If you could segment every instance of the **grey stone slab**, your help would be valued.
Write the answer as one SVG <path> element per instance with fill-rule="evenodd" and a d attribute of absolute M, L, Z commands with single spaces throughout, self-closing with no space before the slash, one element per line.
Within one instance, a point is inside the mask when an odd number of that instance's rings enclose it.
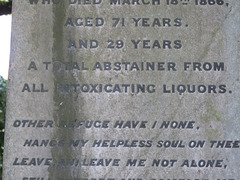
<path fill-rule="evenodd" d="M 121 179 L 164 180 L 239 180 L 240 155 L 239 92 L 240 2 L 235 0 L 200 0 L 196 1 L 156 0 L 123 1 L 111 0 L 77 0 L 14 0 L 13 5 L 13 15 L 12 38 L 7 110 L 3 180 L 44 180 Z"/>

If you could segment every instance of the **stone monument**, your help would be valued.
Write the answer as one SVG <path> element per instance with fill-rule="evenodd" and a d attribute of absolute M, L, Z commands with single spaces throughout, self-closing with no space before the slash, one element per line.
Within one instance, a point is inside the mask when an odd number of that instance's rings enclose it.
<path fill-rule="evenodd" d="M 240 180 L 240 130 L 239 112 L 240 92 L 239 76 L 240 42 L 240 1 L 236 0 L 14 0 L 9 83 L 8 88 L 3 180 Z"/>

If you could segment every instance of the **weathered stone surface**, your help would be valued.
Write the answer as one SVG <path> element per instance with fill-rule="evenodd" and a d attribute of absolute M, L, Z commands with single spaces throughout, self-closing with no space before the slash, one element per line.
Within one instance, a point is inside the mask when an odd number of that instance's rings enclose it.
<path fill-rule="evenodd" d="M 168 180 L 179 179 L 240 180 L 239 125 L 239 74 L 240 2 L 235 0 L 215 1 L 193 1 L 129 1 L 123 1 L 118 5 L 114 5 L 114 1 L 92 1 L 56 0 L 50 1 L 38 0 L 14 0 L 13 25 L 7 113 L 3 179 L 40 180 L 121 179 Z"/>

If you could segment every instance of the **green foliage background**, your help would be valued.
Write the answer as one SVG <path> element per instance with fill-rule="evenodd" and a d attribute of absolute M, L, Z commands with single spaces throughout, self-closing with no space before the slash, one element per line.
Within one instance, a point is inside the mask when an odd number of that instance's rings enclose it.
<path fill-rule="evenodd" d="M 12 4 L 12 0 L 0 0 L 0 15 L 6 15 L 11 14 Z"/>
<path fill-rule="evenodd" d="M 1 75 L 0 77 L 0 179 L 2 179 L 2 171 L 3 157 L 4 141 L 4 129 L 5 121 L 6 105 L 6 98 L 7 92 L 6 94 L 7 88 L 7 80 L 5 80 Z"/>

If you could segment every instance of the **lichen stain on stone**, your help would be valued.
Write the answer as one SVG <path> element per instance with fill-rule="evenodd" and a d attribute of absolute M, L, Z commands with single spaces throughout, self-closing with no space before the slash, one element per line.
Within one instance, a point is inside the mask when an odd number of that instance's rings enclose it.
<path fill-rule="evenodd" d="M 205 123 L 207 128 L 206 129 L 206 138 L 207 136 L 208 140 L 212 140 L 220 137 L 222 132 L 220 129 L 216 128 L 216 124 L 217 124 L 221 123 L 222 119 L 221 117 L 221 113 L 215 108 L 213 103 L 212 101 L 208 101 L 206 107 L 207 107 L 207 111 L 203 114 L 200 116 L 200 120 Z"/>
<path fill-rule="evenodd" d="M 72 94 L 66 94 L 56 93 L 57 84 L 76 84 L 77 79 L 73 75 L 73 73 L 67 72 L 63 70 L 54 72 L 54 90 L 55 92 L 53 98 L 55 108 L 53 116 L 54 117 L 55 125 L 54 133 L 52 139 L 64 140 L 65 144 L 62 148 L 53 148 L 51 151 L 54 166 L 50 166 L 48 170 L 50 179 L 67 178 L 65 179 L 80 178 L 81 176 L 81 167 L 67 166 L 68 167 L 60 166 L 55 165 L 63 159 L 63 160 L 67 161 L 80 158 L 82 150 L 78 147 L 77 151 L 70 147 L 69 142 L 76 139 L 74 129 L 70 128 L 66 128 L 58 127 L 61 121 L 71 122 L 77 120 L 86 120 L 83 110 L 84 101 L 78 96 L 76 101 L 76 96 Z M 73 61 L 74 56 L 68 53 L 67 49 L 66 40 L 66 34 L 71 34 L 72 30 L 70 33 L 66 33 L 66 29 L 64 29 L 64 24 L 68 13 L 67 0 L 57 5 L 53 5 L 53 42 L 52 55 L 53 53 L 52 61 L 56 61 L 63 62 L 67 60 Z M 81 135 L 83 134 L 83 130 L 78 129 L 78 138 L 81 139 Z M 74 31 L 73 34 L 74 37 Z"/>
<path fill-rule="evenodd" d="M 38 49 L 40 45 L 39 44 L 39 38 L 38 40 L 39 35 L 38 37 L 38 32 L 34 31 L 30 34 L 32 35 L 33 43 L 35 48 Z"/>
<path fill-rule="evenodd" d="M 208 103 L 207 108 L 207 109 L 206 113 L 205 113 L 201 115 L 201 120 L 204 122 L 210 123 L 208 122 L 215 121 L 220 122 L 221 120 L 221 113 L 217 111 L 218 110 L 214 107 L 213 102 L 209 102 L 208 100 L 207 105 Z"/>
<path fill-rule="evenodd" d="M 220 27 L 218 27 L 214 29 L 211 33 L 211 37 L 208 43 L 204 46 L 203 51 L 203 53 L 201 54 L 199 59 L 200 61 L 207 57 L 209 52 L 211 49 L 211 45 L 215 42 L 217 41 L 214 40 L 218 39 L 217 40 L 220 38 L 217 38 L 217 35 L 220 29 Z M 222 41 L 218 41 L 216 42 L 218 43 L 222 43 Z"/>

